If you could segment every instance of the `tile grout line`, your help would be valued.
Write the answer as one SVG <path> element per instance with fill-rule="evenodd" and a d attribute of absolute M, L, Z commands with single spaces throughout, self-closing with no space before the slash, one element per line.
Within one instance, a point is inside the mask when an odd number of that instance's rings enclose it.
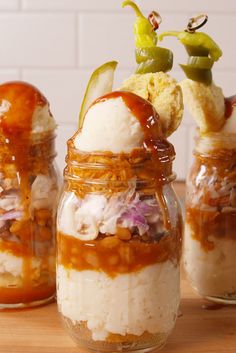
<path fill-rule="evenodd" d="M 19 12 L 23 11 L 23 5 L 22 1 L 24 0 L 18 0 L 18 4 L 17 7 L 18 5 L 18 10 Z"/>

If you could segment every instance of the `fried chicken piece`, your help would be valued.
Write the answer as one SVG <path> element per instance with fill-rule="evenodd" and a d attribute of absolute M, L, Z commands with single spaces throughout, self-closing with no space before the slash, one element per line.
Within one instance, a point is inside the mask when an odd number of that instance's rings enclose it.
<path fill-rule="evenodd" d="M 176 80 L 172 78 L 167 74 L 162 72 L 157 73 L 135 74 L 130 77 L 123 83 L 122 90 L 130 91 L 151 102 L 157 111 L 161 120 L 162 130 L 165 136 L 166 137 L 170 136 L 178 127 L 182 121 L 183 111 L 183 100 L 182 91 Z"/>
<path fill-rule="evenodd" d="M 225 122 L 225 102 L 223 93 L 221 88 L 216 86 L 214 83 L 208 86 L 202 83 L 194 81 L 189 79 L 184 79 L 180 84 L 183 92 L 184 98 L 184 102 L 188 108 L 191 114 L 195 120 L 200 130 L 201 134 L 220 131 L 223 126 Z"/>

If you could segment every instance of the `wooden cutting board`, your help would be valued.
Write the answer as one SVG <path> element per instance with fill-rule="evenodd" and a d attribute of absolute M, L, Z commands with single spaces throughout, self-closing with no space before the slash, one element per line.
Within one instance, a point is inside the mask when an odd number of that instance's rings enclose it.
<path fill-rule="evenodd" d="M 186 280 L 182 279 L 182 294 L 181 313 L 177 321 L 176 326 L 165 347 L 161 352 L 166 353 L 236 353 L 236 307 L 225 307 L 215 310 L 207 310 L 202 308 L 203 302 L 190 288 Z M 69 353 L 82 352 L 82 350 L 78 349 L 65 331 L 58 315 L 55 303 L 43 307 L 20 311 L 16 311 L 0 312 L 0 353 Z"/>

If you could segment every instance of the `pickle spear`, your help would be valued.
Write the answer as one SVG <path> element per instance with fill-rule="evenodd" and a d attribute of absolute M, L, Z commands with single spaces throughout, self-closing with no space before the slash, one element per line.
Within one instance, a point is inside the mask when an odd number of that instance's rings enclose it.
<path fill-rule="evenodd" d="M 112 61 L 104 64 L 96 69 L 92 74 L 88 83 L 85 94 L 83 99 L 79 116 L 79 128 L 82 128 L 84 117 L 88 109 L 95 99 L 103 95 L 112 91 L 113 84 L 114 78 L 114 73 L 118 63 L 116 61 Z"/>

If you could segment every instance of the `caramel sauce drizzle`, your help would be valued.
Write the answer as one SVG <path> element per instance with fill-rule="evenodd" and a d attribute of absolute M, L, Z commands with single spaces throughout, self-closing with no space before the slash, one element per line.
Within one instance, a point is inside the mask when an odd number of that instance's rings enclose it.
<path fill-rule="evenodd" d="M 226 98 L 225 99 L 225 118 L 228 119 L 231 115 L 233 111 L 234 106 L 236 106 L 236 95 Z"/>
<path fill-rule="evenodd" d="M 174 149 L 172 145 L 165 139 L 161 129 L 161 126 L 158 114 L 152 104 L 146 100 L 130 92 L 126 91 L 116 91 L 108 94 L 97 99 L 93 104 L 94 105 L 100 102 L 115 98 L 121 97 L 125 103 L 128 108 L 139 121 L 142 128 L 144 134 L 144 138 L 143 147 L 147 150 L 151 150 L 153 156 L 154 162 L 161 162 L 161 157 L 163 153 L 171 159 L 174 154 Z"/>
<path fill-rule="evenodd" d="M 157 190 L 156 195 L 163 213 L 165 226 L 169 231 L 171 227 L 170 217 L 168 213 L 168 209 L 163 192 L 163 183 L 159 182 L 162 176 L 164 180 L 167 176 L 163 174 L 162 159 L 164 156 L 171 161 L 172 161 L 175 155 L 174 147 L 165 139 L 161 129 L 160 119 L 155 109 L 151 103 L 137 95 L 127 91 L 115 91 L 99 98 L 92 104 L 94 104 L 114 98 L 122 98 L 128 108 L 139 121 L 144 134 L 143 149 L 151 151 L 153 163 L 155 167 L 158 178 L 156 178 Z"/>

